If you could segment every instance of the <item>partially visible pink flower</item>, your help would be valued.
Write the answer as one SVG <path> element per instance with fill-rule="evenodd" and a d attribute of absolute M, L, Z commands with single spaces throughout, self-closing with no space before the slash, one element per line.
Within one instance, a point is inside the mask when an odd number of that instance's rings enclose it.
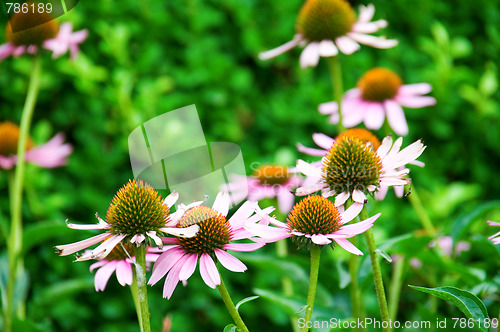
<path fill-rule="evenodd" d="M 276 48 L 259 54 L 260 60 L 266 60 L 277 56 L 299 45 L 306 45 L 300 57 L 300 65 L 304 68 L 311 66 L 315 67 L 319 61 L 320 57 L 329 57 L 336 56 L 340 52 L 347 54 L 351 54 L 360 49 L 360 43 L 377 48 L 391 48 L 397 45 L 398 41 L 370 35 L 387 26 L 387 22 L 383 20 L 371 21 L 374 15 L 375 9 L 373 5 L 360 6 L 358 21 L 353 10 L 347 1 L 341 0 L 306 0 L 300 12 L 296 24 L 296 33 L 292 40 Z"/>
<path fill-rule="evenodd" d="M 75 32 L 72 32 L 72 24 L 67 22 L 61 25 L 58 35 L 54 38 L 45 41 L 43 45 L 46 49 L 53 51 L 52 57 L 56 58 L 64 54 L 69 50 L 70 52 L 70 59 L 73 60 L 79 52 L 79 46 L 88 36 L 88 32 L 86 29 Z"/>
<path fill-rule="evenodd" d="M 443 236 L 434 241 L 429 244 L 429 247 L 433 247 L 437 245 L 443 252 L 446 256 L 450 257 L 453 255 L 457 257 L 464 251 L 469 251 L 471 247 L 470 243 L 464 241 L 460 241 L 455 245 L 455 249 L 453 252 L 453 240 L 451 236 Z"/>
<path fill-rule="evenodd" d="M 135 264 L 134 249 L 132 245 L 129 243 L 123 247 L 127 250 L 127 254 L 120 245 L 115 247 L 111 253 L 105 258 L 97 261 L 90 266 L 90 271 L 97 269 L 94 280 L 96 291 L 104 291 L 108 281 L 112 274 L 116 271 L 116 276 L 119 283 L 123 286 L 132 284 L 133 280 L 133 264 Z M 159 256 L 159 254 L 155 253 L 148 247 L 146 254 L 146 259 L 147 269 Z"/>
<path fill-rule="evenodd" d="M 220 275 L 215 263 L 217 261 L 228 270 L 235 272 L 243 272 L 248 269 L 241 261 L 227 252 L 229 250 L 247 252 L 261 248 L 265 243 L 246 231 L 244 227 L 247 222 L 256 222 L 273 209 L 271 208 L 260 210 L 256 202 L 245 202 L 230 218 L 226 219 L 230 204 L 229 194 L 220 192 L 217 196 L 212 207 L 200 206 L 193 207 L 187 210 L 179 222 L 179 229 L 192 225 L 197 224 L 200 229 L 195 237 L 189 238 L 164 238 L 164 242 L 169 245 L 164 247 L 164 251 L 154 265 L 152 274 L 148 284 L 153 285 L 166 275 L 162 297 L 170 299 L 179 281 L 186 281 L 194 272 L 199 261 L 200 274 L 203 280 L 209 287 L 214 288 L 221 283 Z M 253 242 L 242 243 L 234 241 L 247 239 Z M 260 214 L 254 214 L 257 210 Z"/>
<path fill-rule="evenodd" d="M 373 130 L 377 130 L 381 128 L 386 117 L 389 124 L 396 134 L 403 136 L 408 135 L 408 127 L 402 106 L 410 108 L 420 108 L 435 105 L 437 101 L 432 97 L 423 95 L 431 92 L 432 88 L 428 83 L 422 83 L 403 85 L 401 78 L 391 71 L 384 68 L 374 68 L 367 72 L 358 82 L 358 87 L 347 91 L 344 96 L 341 104 L 342 108 L 342 124 L 349 129 L 364 121 L 366 128 Z M 335 123 L 339 122 L 338 106 L 337 102 L 327 102 L 319 105 L 319 112 L 323 114 L 330 115 L 330 122 Z"/>
<path fill-rule="evenodd" d="M 97 247 L 77 257 L 76 261 L 82 261 L 92 259 L 102 259 L 108 256 L 116 246 L 122 243 L 135 243 L 139 245 L 145 241 L 154 243 L 161 248 L 163 245 L 161 237 L 166 234 L 189 237 L 194 236 L 198 230 L 198 226 L 194 225 L 184 228 L 177 228 L 177 223 L 184 212 L 181 208 L 174 213 L 170 214 L 170 209 L 175 203 L 179 196 L 178 192 L 173 192 L 163 200 L 155 190 L 148 184 L 140 180 L 131 180 L 120 189 L 114 197 L 108 209 L 105 221 L 96 214 L 99 223 L 87 225 L 67 223 L 68 228 L 80 230 L 105 230 L 103 233 L 75 243 L 64 245 L 60 245 L 55 247 L 59 255 L 64 256 L 77 252 L 95 244 L 100 243 Z"/>
<path fill-rule="evenodd" d="M 263 165 L 255 170 L 253 176 L 230 175 L 231 183 L 223 185 L 222 190 L 228 192 L 234 204 L 237 204 L 245 199 L 252 201 L 259 201 L 265 198 L 277 198 L 278 206 L 279 210 L 284 213 L 288 213 L 291 209 L 294 203 L 295 197 L 291 191 L 301 185 L 303 180 L 301 177 L 291 174 L 286 166 L 268 165 Z"/>
<path fill-rule="evenodd" d="M 488 238 L 490 240 L 496 245 L 496 244 L 500 244 L 500 231 L 496 233 Z M 487 221 L 487 223 L 491 226 L 500 226 L 500 224 L 499 222 Z"/>
<path fill-rule="evenodd" d="M 335 195 L 335 206 L 343 205 L 351 196 L 356 204 L 364 204 L 367 199 L 365 193 L 381 190 L 387 191 L 381 188 L 392 186 L 403 186 L 410 183 L 410 179 L 405 176 L 410 172 L 404 165 L 418 163 L 416 160 L 426 148 L 420 140 L 401 150 L 402 136 L 394 142 L 391 136 L 385 137 L 377 150 L 373 151 L 372 147 L 358 137 L 346 136 L 336 141 L 324 134 L 315 134 L 315 140 L 326 151 L 328 144 L 332 144 L 327 153 L 320 162 L 307 163 L 302 160 L 298 160 L 297 169 L 310 178 L 305 180 L 306 184 L 296 190 L 297 195 L 307 195 L 321 190 L 326 198 Z M 315 152 L 306 147 L 307 151 Z M 319 154 L 320 149 L 314 149 Z"/>
<path fill-rule="evenodd" d="M 64 135 L 60 133 L 52 138 L 48 143 L 33 147 L 33 145 L 29 137 L 26 146 L 25 160 L 43 168 L 50 168 L 59 167 L 65 165 L 68 157 L 72 152 L 73 148 L 70 144 L 64 144 Z M 19 127 L 12 122 L 0 122 L 0 168 L 9 170 L 17 164 L 17 147 L 19 139 Z"/>
<path fill-rule="evenodd" d="M 286 223 L 279 221 L 272 217 L 265 218 L 263 223 L 251 222 L 246 223 L 245 229 L 256 236 L 260 237 L 267 242 L 272 242 L 291 237 L 302 247 L 304 238 L 312 243 L 318 245 L 324 245 L 331 244 L 333 239 L 339 246 L 356 255 L 363 255 L 363 253 L 350 242 L 347 239 L 364 232 L 373 226 L 374 221 L 381 215 L 380 213 L 363 221 L 349 225 L 345 225 L 355 218 L 361 211 L 362 205 L 354 204 L 345 211 L 343 206 L 337 207 L 327 199 L 321 196 L 316 196 L 312 195 L 304 198 L 294 206 L 287 219 Z"/>
<path fill-rule="evenodd" d="M 410 266 L 411 266 L 416 269 L 420 269 L 423 265 L 423 263 L 418 258 L 414 257 L 410 259 Z"/>

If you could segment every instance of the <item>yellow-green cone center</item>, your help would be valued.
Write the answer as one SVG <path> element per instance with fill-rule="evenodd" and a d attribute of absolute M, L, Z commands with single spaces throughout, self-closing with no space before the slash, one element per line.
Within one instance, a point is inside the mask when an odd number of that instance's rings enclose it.
<path fill-rule="evenodd" d="M 374 68 L 364 74 L 364 75 L 358 82 L 358 87 L 361 91 L 362 97 L 364 100 L 380 102 L 394 98 L 398 92 L 399 88 L 402 84 L 402 81 L 400 77 L 390 70 L 383 68 Z"/>
<path fill-rule="evenodd" d="M 352 193 L 355 190 L 367 191 L 367 186 L 372 185 L 377 186 L 382 167 L 381 160 L 373 149 L 365 143 L 359 139 L 351 137 L 345 137 L 340 140 L 335 142 L 327 154 L 324 161 L 322 169 L 323 178 L 330 189 L 337 193 L 346 192 Z"/>
<path fill-rule="evenodd" d="M 6 40 L 17 46 L 25 45 L 26 46 L 32 45 L 41 46 L 45 40 L 50 39 L 55 37 L 59 31 L 59 26 L 58 24 L 51 15 L 45 12 L 39 13 L 38 10 L 38 3 L 34 2 L 26 2 L 28 10 L 25 14 L 22 10 L 18 13 L 12 15 L 7 24 L 5 32 Z"/>
<path fill-rule="evenodd" d="M 371 145 L 375 151 L 380 147 L 381 143 L 375 135 L 374 135 L 369 131 L 365 129 L 359 128 L 352 128 L 343 132 L 336 137 L 335 136 L 335 141 L 339 141 L 345 137 L 350 137 L 357 138 L 363 142 Z"/>
<path fill-rule="evenodd" d="M 257 179 L 261 185 L 281 185 L 287 182 L 289 178 L 289 175 L 287 171 L 287 167 L 283 166 L 271 165 L 263 165 L 254 171 L 253 177 Z"/>
<path fill-rule="evenodd" d="M 198 206 L 187 211 L 183 216 L 179 222 L 178 227 L 183 228 L 197 224 L 200 228 L 195 237 L 187 238 L 178 238 L 179 244 L 187 253 L 198 254 L 208 254 L 213 255 L 215 249 L 223 249 L 224 245 L 228 244 L 231 238 L 231 228 L 228 222 L 224 216 L 218 212 L 208 207 L 202 206 Z"/>
<path fill-rule="evenodd" d="M 8 121 L 4 122 L 0 122 L 0 155 L 4 156 L 17 155 L 17 147 L 19 139 L 20 131 L 19 127 L 15 124 L 11 122 Z M 26 144 L 26 150 L 30 150 L 33 146 L 32 142 L 30 138 L 28 138 Z"/>
<path fill-rule="evenodd" d="M 111 231 L 115 234 L 125 234 L 129 236 L 133 236 L 139 234 L 144 234 L 150 231 L 160 232 L 160 228 L 164 227 L 169 217 L 169 210 L 168 206 L 164 205 L 158 192 L 148 184 L 141 181 L 130 180 L 126 185 L 121 188 L 113 198 L 111 203 L 107 211 L 106 220 L 111 227 Z"/>
<path fill-rule="evenodd" d="M 296 22 L 296 28 L 297 32 L 303 35 L 306 39 L 311 41 L 334 40 L 339 37 L 344 35 L 349 32 L 356 19 L 355 14 L 348 2 L 344 0 L 307 0 L 304 4 L 300 11 L 299 15 Z"/>

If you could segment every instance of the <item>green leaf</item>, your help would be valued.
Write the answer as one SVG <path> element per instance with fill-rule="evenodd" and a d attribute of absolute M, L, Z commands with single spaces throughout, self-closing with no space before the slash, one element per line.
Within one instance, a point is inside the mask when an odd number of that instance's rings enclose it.
<path fill-rule="evenodd" d="M 238 311 L 239 307 L 243 304 L 245 303 L 256 299 L 260 297 L 258 296 L 252 296 L 245 298 L 238 302 L 236 306 L 236 310 Z"/>
<path fill-rule="evenodd" d="M 253 291 L 261 297 L 271 301 L 276 304 L 284 310 L 290 316 L 294 316 L 298 311 L 304 307 L 304 302 L 288 298 L 273 292 L 267 290 L 261 289 L 256 289 Z"/>
<path fill-rule="evenodd" d="M 70 234 L 72 230 L 67 227 L 66 224 L 59 221 L 45 221 L 32 224 L 28 225 L 24 230 L 23 235 L 23 249 L 25 255 L 31 249 L 37 245 L 47 242 L 50 239 L 62 236 L 65 234 Z"/>
<path fill-rule="evenodd" d="M 385 259 L 390 263 L 392 263 L 392 258 L 384 251 L 380 249 L 376 249 L 375 252 L 376 253 L 383 257 Z"/>
<path fill-rule="evenodd" d="M 484 319 L 489 318 L 486 307 L 478 297 L 471 292 L 454 287 L 446 286 L 447 287 L 429 288 L 409 285 L 409 287 L 422 292 L 427 293 L 452 303 L 457 306 L 458 309 L 464 313 L 466 317 L 475 321 L 484 321 Z M 486 331 L 481 326 L 477 325 L 482 331 Z"/>
<path fill-rule="evenodd" d="M 336 269 L 339 276 L 339 287 L 340 289 L 344 289 L 351 281 L 351 277 L 349 272 L 345 266 L 344 265 L 342 260 L 337 260 L 336 263 Z"/>
<path fill-rule="evenodd" d="M 474 209 L 472 211 L 462 215 L 456 219 L 451 229 L 450 234 L 453 240 L 453 243 L 457 243 L 461 236 L 475 219 L 490 210 L 496 207 L 500 207 L 500 201 L 496 200 L 498 201 L 493 201 L 481 204 Z"/>
<path fill-rule="evenodd" d="M 40 306 L 49 304 L 54 302 L 63 297 L 73 296 L 73 294 L 86 290 L 93 289 L 94 285 L 94 282 L 92 278 L 82 278 L 80 279 L 76 279 L 61 281 L 57 282 L 57 283 L 47 287 L 35 298 L 35 303 Z"/>
<path fill-rule="evenodd" d="M 223 332 L 236 332 L 238 331 L 236 325 L 232 324 L 227 325 L 224 329 Z"/>

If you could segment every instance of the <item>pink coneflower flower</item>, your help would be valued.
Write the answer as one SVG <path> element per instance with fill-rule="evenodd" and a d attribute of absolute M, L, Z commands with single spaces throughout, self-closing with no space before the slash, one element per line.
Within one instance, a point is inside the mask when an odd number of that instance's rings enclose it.
<path fill-rule="evenodd" d="M 428 83 L 422 83 L 403 85 L 400 77 L 390 70 L 383 68 L 374 68 L 367 72 L 358 82 L 358 87 L 347 91 L 344 96 L 342 102 L 342 124 L 348 128 L 355 126 L 363 122 L 368 129 L 377 130 L 381 128 L 386 117 L 389 124 L 396 134 L 403 136 L 408 135 L 408 127 L 402 106 L 410 108 L 418 108 L 435 105 L 436 101 L 433 97 L 423 95 L 431 92 L 432 88 Z M 337 102 L 330 102 L 319 105 L 319 112 L 323 114 L 329 114 L 331 123 L 337 123 L 339 119 Z"/>
<path fill-rule="evenodd" d="M 215 262 L 217 261 L 228 270 L 235 272 L 244 272 L 247 268 L 242 262 L 227 252 L 228 250 L 237 251 L 253 251 L 263 246 L 265 242 L 259 241 L 243 228 L 246 222 L 257 222 L 264 215 L 270 212 L 272 208 L 260 210 L 255 202 L 245 202 L 228 220 L 226 218 L 230 204 L 229 193 L 218 193 L 212 208 L 204 206 L 197 206 L 187 210 L 179 222 L 180 229 L 196 224 L 200 228 L 196 236 L 191 238 L 164 238 L 169 245 L 164 247 L 165 251 L 158 259 L 153 267 L 153 272 L 148 284 L 153 285 L 167 274 L 163 291 L 163 297 L 170 298 L 179 281 L 186 281 L 194 272 L 199 261 L 200 274 L 203 280 L 209 287 L 214 288 L 222 283 Z M 237 243 L 233 241 L 248 239 L 255 242 L 247 243 Z M 260 214 L 253 214 L 257 210 Z"/>
<path fill-rule="evenodd" d="M 29 137 L 26 143 L 26 149 L 25 160 L 43 168 L 52 168 L 62 166 L 66 164 L 67 157 L 72 153 L 72 147 L 68 144 L 63 144 L 64 138 L 63 134 L 57 134 L 47 143 L 37 146 L 33 146 L 32 140 Z M 0 169 L 10 169 L 16 165 L 17 161 L 17 147 L 19 139 L 19 127 L 14 123 L 6 121 L 7 122 L 0 122 Z"/>
<path fill-rule="evenodd" d="M 104 291 L 108 281 L 112 274 L 116 271 L 116 277 L 121 286 L 132 285 L 133 279 L 133 264 L 135 264 L 134 249 L 132 244 L 129 242 L 127 243 L 123 243 L 123 246 L 117 246 L 104 258 L 95 263 L 90 266 L 90 271 L 97 269 L 94 280 L 96 291 Z M 151 252 L 149 247 L 146 256 L 146 264 L 154 263 L 159 256 L 159 254 Z"/>
<path fill-rule="evenodd" d="M 324 134 L 318 133 L 313 134 L 313 140 L 321 149 L 305 147 L 305 146 L 297 142 L 297 147 L 299 151 L 312 156 L 320 156 L 325 157 L 336 140 L 339 140 L 344 137 L 354 137 L 359 139 L 363 142 L 372 147 L 376 152 L 381 144 L 377 137 L 375 136 L 367 130 L 359 128 L 353 128 L 345 131 L 337 136 L 335 139 Z M 378 200 L 383 200 L 387 193 L 389 186 L 380 185 L 374 193 L 374 198 Z M 401 198 L 404 194 L 404 185 L 394 185 L 393 187 L 397 197 Z M 412 160 L 408 164 L 424 167 L 424 163 L 417 160 Z M 402 166 L 392 171 L 398 172 L 403 170 L 405 166 Z M 322 161 L 317 162 L 311 164 L 317 166 L 322 166 Z M 303 182 L 309 184 L 312 180 L 307 179 Z"/>
<path fill-rule="evenodd" d="M 300 159 L 297 164 L 297 168 L 305 175 L 312 177 L 315 181 L 308 181 L 308 185 L 298 188 L 296 192 L 297 195 L 306 195 L 321 190 L 325 197 L 336 195 L 335 205 L 339 206 L 345 203 L 350 196 L 356 204 L 363 204 L 367 199 L 365 193 L 370 193 L 384 186 L 403 186 L 411 182 L 406 176 L 409 172 L 405 165 L 414 161 L 426 148 L 420 140 L 401 150 L 402 138 L 398 138 L 394 143 L 391 136 L 384 138 L 381 145 L 376 151 L 362 140 L 356 137 L 346 136 L 334 141 L 328 152 L 322 159 L 321 166 L 317 163 L 309 164 Z"/>
<path fill-rule="evenodd" d="M 362 205 L 353 205 L 345 211 L 343 206 L 337 207 L 327 199 L 321 196 L 309 196 L 304 198 L 294 206 L 287 219 L 286 224 L 270 217 L 265 221 L 277 227 L 273 227 L 269 225 L 257 223 L 247 223 L 245 228 L 251 233 L 260 237 L 267 242 L 276 241 L 290 237 L 300 247 L 308 247 L 312 244 L 321 245 L 331 244 L 333 241 L 346 250 L 357 255 L 363 255 L 363 253 L 350 242 L 347 239 L 364 232 L 368 229 L 373 226 L 374 221 L 380 216 L 380 213 L 363 221 L 350 225 L 344 225 L 355 218 L 361 210 Z"/>
<path fill-rule="evenodd" d="M 354 11 L 346 0 L 307 0 L 300 11 L 296 24 L 296 33 L 291 41 L 277 48 L 259 54 L 260 59 L 265 60 L 275 57 L 299 45 L 306 45 L 300 57 L 301 67 L 316 66 L 320 57 L 327 57 L 336 56 L 339 51 L 345 54 L 351 54 L 360 49 L 359 43 L 378 48 L 390 48 L 397 45 L 397 40 L 389 40 L 384 37 L 378 37 L 369 35 L 388 25 L 384 19 L 371 22 L 375 11 L 374 5 L 360 6 L 360 13 L 357 22 Z"/>
<path fill-rule="evenodd" d="M 298 176 L 289 173 L 287 167 L 275 165 L 263 165 L 256 169 L 252 176 L 231 175 L 231 183 L 223 185 L 223 190 L 229 193 L 234 204 L 237 204 L 245 199 L 252 201 L 259 201 L 265 198 L 277 198 L 278 206 L 279 210 L 284 213 L 288 213 L 293 206 L 295 197 L 291 191 L 302 184 L 302 178 Z"/>
<path fill-rule="evenodd" d="M 196 224 L 185 228 L 177 228 L 177 223 L 184 211 L 180 209 L 170 215 L 170 209 L 178 198 L 178 192 L 173 192 L 162 201 L 160 195 L 148 184 L 141 181 L 130 180 L 126 185 L 121 188 L 113 198 L 107 211 L 106 222 L 96 214 L 99 224 L 83 225 L 67 223 L 69 228 L 83 230 L 105 230 L 105 232 L 82 241 L 71 244 L 56 246 L 59 255 L 63 256 L 71 254 L 84 249 L 92 245 L 102 242 L 98 247 L 77 258 L 77 262 L 92 259 L 103 259 L 121 242 L 125 243 L 129 242 L 139 244 L 146 240 L 154 242 L 157 246 L 162 247 L 161 235 L 169 234 L 180 236 L 194 236 L 199 228 Z"/>
<path fill-rule="evenodd" d="M 500 244 L 500 232 L 498 232 L 488 238 L 490 240 L 496 245 L 496 244 Z M 500 226 L 500 223 L 491 221 L 487 221 L 487 223 L 491 226 Z"/>
<path fill-rule="evenodd" d="M 433 247 L 437 245 L 443 252 L 446 256 L 450 257 L 453 255 L 456 257 L 460 256 L 461 253 L 465 251 L 469 251 L 471 247 L 470 243 L 463 241 L 459 241 L 456 245 L 453 252 L 453 240 L 451 236 L 440 236 L 437 240 L 433 241 L 429 244 L 429 247 Z"/>
<path fill-rule="evenodd" d="M 73 33 L 71 23 L 63 23 L 60 28 L 59 25 L 49 13 L 44 12 L 40 13 L 37 11 L 33 12 L 30 10 L 26 13 L 20 12 L 13 15 L 7 24 L 5 32 L 7 43 L 0 45 L 0 61 L 11 55 L 17 57 L 25 53 L 34 54 L 41 48 L 53 51 L 53 56 L 55 59 L 70 49 L 72 60 L 78 52 L 78 44 L 82 43 L 87 37 L 89 31 L 83 30 Z M 36 22 L 46 22 L 37 25 Z M 33 2 L 27 2 L 29 5 Z"/>

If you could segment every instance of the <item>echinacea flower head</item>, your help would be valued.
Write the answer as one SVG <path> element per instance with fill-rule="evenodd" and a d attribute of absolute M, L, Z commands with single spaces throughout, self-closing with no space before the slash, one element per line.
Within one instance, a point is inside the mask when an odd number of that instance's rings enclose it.
<path fill-rule="evenodd" d="M 304 198 L 294 206 L 287 218 L 286 224 L 268 216 L 266 220 L 270 225 L 263 223 L 247 223 L 246 228 L 248 231 L 268 242 L 275 241 L 290 237 L 295 244 L 300 248 L 310 248 L 311 245 L 332 245 L 333 241 L 346 250 L 357 255 L 364 254 L 346 239 L 362 233 L 373 226 L 374 221 L 380 216 L 380 213 L 372 217 L 358 223 L 350 225 L 345 225 L 357 216 L 361 210 L 362 206 L 356 205 L 352 205 L 345 212 L 343 206 L 337 207 L 327 199 L 321 196 L 312 195 Z"/>
<path fill-rule="evenodd" d="M 56 134 L 49 142 L 35 147 L 32 140 L 29 136 L 26 141 L 26 147 L 25 160 L 43 168 L 52 168 L 62 166 L 66 164 L 67 158 L 72 152 L 71 145 L 63 143 L 64 139 L 63 134 Z M 17 161 L 17 153 L 20 131 L 19 127 L 10 121 L 0 122 L 0 169 L 10 169 L 16 165 Z"/>
<path fill-rule="evenodd" d="M 496 245 L 496 244 L 500 244 L 500 231 L 496 233 L 488 238 L 490 240 Z M 500 226 L 500 224 L 499 222 L 487 221 L 490 226 Z"/>
<path fill-rule="evenodd" d="M 391 136 L 385 137 L 379 148 L 375 150 L 371 145 L 356 137 L 344 136 L 337 140 L 330 139 L 332 145 L 322 159 L 321 163 L 317 162 L 309 164 L 299 159 L 297 169 L 310 178 L 304 182 L 308 184 L 297 189 L 296 195 L 307 195 L 320 190 L 325 197 L 336 195 L 335 206 L 343 205 L 351 196 L 355 203 L 363 204 L 367 199 L 365 194 L 391 186 L 403 186 L 410 183 L 410 179 L 405 176 L 409 173 L 409 169 L 405 168 L 406 164 L 417 163 L 415 159 L 419 157 L 425 148 L 424 144 L 419 140 L 400 151 L 402 143 L 402 137 L 398 138 L 394 143 Z M 324 135 L 319 138 L 324 141 L 328 136 Z M 324 147 L 323 141 L 320 146 Z"/>
<path fill-rule="evenodd" d="M 373 68 L 364 74 L 358 82 L 357 87 L 346 92 L 341 103 L 342 109 L 342 124 L 349 128 L 357 125 L 363 121 L 367 129 L 377 130 L 381 128 L 386 117 L 389 124 L 396 134 L 403 136 L 408 135 L 408 127 L 402 107 L 418 108 L 435 105 L 436 101 L 433 97 L 423 95 L 429 93 L 432 89 L 430 85 L 426 83 L 422 83 L 403 85 L 403 81 L 397 74 L 390 70 L 385 68 Z M 320 113 L 330 115 L 330 122 L 335 123 L 339 122 L 338 105 L 336 102 L 329 102 L 320 105 L 319 108 Z"/>
<path fill-rule="evenodd" d="M 275 49 L 259 54 L 260 59 L 265 60 L 275 57 L 301 44 L 307 44 L 300 57 L 300 63 L 303 68 L 310 66 L 316 66 L 320 57 L 327 57 L 336 56 L 339 51 L 345 54 L 352 54 L 360 48 L 360 43 L 378 48 L 390 48 L 396 46 L 398 41 L 369 35 L 388 25 L 384 19 L 371 22 L 375 11 L 374 5 L 361 6 L 358 21 L 353 9 L 347 1 L 343 0 L 306 0 L 300 11 L 296 23 L 296 34 L 291 41 Z"/>
<path fill-rule="evenodd" d="M 195 225 L 199 225 L 199 230 L 195 237 L 187 238 L 165 238 L 168 244 L 154 265 L 152 274 L 148 283 L 152 285 L 158 282 L 163 276 L 167 275 L 164 286 L 163 297 L 170 298 L 178 282 L 187 280 L 194 272 L 199 260 L 200 273 L 203 280 L 209 287 L 214 288 L 221 283 L 220 275 L 215 264 L 216 261 L 229 270 L 235 272 L 244 272 L 247 268 L 242 262 L 227 252 L 227 250 L 238 251 L 253 251 L 263 246 L 265 242 L 260 241 L 244 229 L 245 222 L 256 222 L 261 219 L 264 214 L 271 212 L 270 208 L 262 210 L 259 209 L 256 202 L 245 202 L 231 217 L 227 218 L 230 202 L 229 193 L 218 193 L 212 208 L 200 205 L 192 207 L 185 212 L 177 226 L 181 229 Z M 239 243 L 233 241 L 247 239 L 254 242 Z M 258 215 L 253 213 L 259 211 Z"/>
<path fill-rule="evenodd" d="M 73 32 L 71 23 L 66 22 L 60 26 L 51 14 L 44 11 L 40 12 L 37 9 L 38 2 L 25 2 L 28 6 L 28 12 L 19 11 L 11 16 L 5 30 L 5 35 L 7 43 L 0 45 L 0 61 L 11 55 L 17 57 L 25 53 L 34 54 L 38 52 L 40 48 L 46 49 L 53 52 L 53 58 L 57 58 L 69 50 L 71 54 L 71 60 L 79 53 L 78 45 L 82 43 L 88 36 L 88 31 L 84 30 Z M 31 8 L 35 8 L 34 12 Z"/>
<path fill-rule="evenodd" d="M 97 269 L 94 279 L 94 282 L 96 291 L 104 291 L 108 281 L 112 274 L 116 272 L 116 277 L 121 286 L 132 285 L 133 279 L 133 270 L 132 265 L 135 264 L 134 247 L 130 242 L 123 242 L 121 245 L 117 246 L 104 258 L 94 263 L 90 266 L 90 271 Z M 146 265 L 156 261 L 159 255 L 149 251 L 148 247 L 146 254 Z"/>
<path fill-rule="evenodd" d="M 259 201 L 265 198 L 277 198 L 279 210 L 284 213 L 288 213 L 291 209 L 294 203 L 295 196 L 290 192 L 302 183 L 302 178 L 289 172 L 289 170 L 286 166 L 278 165 L 264 164 L 254 170 L 252 176 L 243 176 L 234 174 L 230 176 L 231 182 L 222 187 L 223 191 L 229 192 L 234 203 L 237 204 L 245 199 L 252 201 Z"/>
<path fill-rule="evenodd" d="M 159 248 L 163 245 L 161 237 L 167 234 L 190 237 L 195 235 L 198 230 L 198 226 L 194 225 L 184 228 L 177 228 L 177 223 L 184 211 L 179 209 L 171 215 L 170 209 L 177 200 L 179 196 L 177 192 L 173 192 L 163 201 L 160 196 L 150 185 L 140 180 L 131 180 L 122 187 L 113 198 L 106 215 L 106 222 L 96 215 L 99 223 L 91 225 L 82 225 L 67 223 L 68 227 L 75 229 L 87 230 L 94 229 L 106 230 L 106 232 L 76 243 L 65 245 L 56 246 L 59 255 L 65 256 L 76 252 L 98 243 L 102 242 L 98 247 L 78 257 L 77 261 L 92 259 L 101 259 L 108 256 L 117 244 L 130 242 L 139 245 L 146 240 L 148 245 L 153 241 Z"/>

